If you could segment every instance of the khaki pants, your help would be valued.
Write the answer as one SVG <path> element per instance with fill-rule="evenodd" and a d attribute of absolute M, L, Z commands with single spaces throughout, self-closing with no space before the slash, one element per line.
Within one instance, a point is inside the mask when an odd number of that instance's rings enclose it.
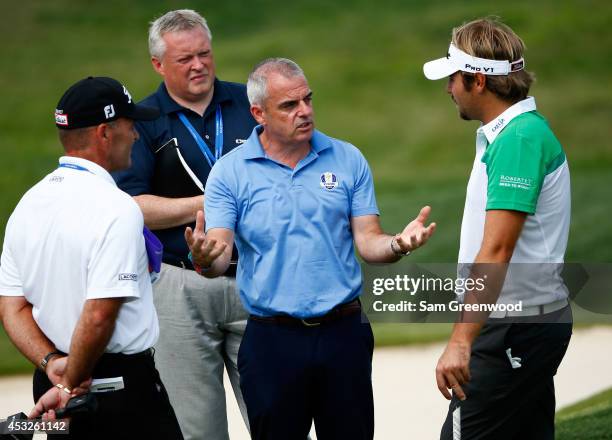
<path fill-rule="evenodd" d="M 163 263 L 160 278 L 154 285 L 154 301 L 159 318 L 160 335 L 155 354 L 156 364 L 175 411 L 185 439 L 229 440 L 227 421 L 225 391 L 223 384 L 223 369 L 226 368 L 244 420 L 248 427 L 246 409 L 240 389 L 237 365 L 237 355 L 248 315 L 242 306 L 234 278 L 224 277 L 213 279 L 205 278 L 192 271 Z"/>

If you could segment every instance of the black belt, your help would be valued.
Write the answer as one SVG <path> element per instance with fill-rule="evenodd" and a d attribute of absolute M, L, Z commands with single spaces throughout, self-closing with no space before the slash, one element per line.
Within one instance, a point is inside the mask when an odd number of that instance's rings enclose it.
<path fill-rule="evenodd" d="M 118 353 L 112 353 L 106 352 L 102 354 L 101 358 L 115 359 L 130 359 L 145 358 L 154 357 L 155 349 L 152 347 L 140 352 L 132 354 Z"/>
<path fill-rule="evenodd" d="M 105 358 L 110 358 L 108 359 L 117 358 L 141 358 L 154 357 L 155 350 L 152 346 L 144 351 L 132 354 L 118 353 L 105 352 L 101 355 L 100 359 Z M 63 356 L 68 356 L 68 354 L 58 350 L 57 352 Z"/>
<path fill-rule="evenodd" d="M 358 299 L 356 299 L 348 303 L 342 304 L 336 307 L 324 315 L 317 317 L 301 319 L 286 315 L 280 315 L 268 317 L 264 317 L 255 315 L 250 315 L 250 319 L 254 321 L 276 324 L 284 325 L 305 326 L 310 327 L 332 322 L 344 317 L 352 315 L 361 311 L 361 305 Z"/>
<path fill-rule="evenodd" d="M 194 270 L 193 266 L 189 260 L 183 260 L 171 258 L 166 258 L 162 261 L 165 263 L 177 267 L 189 270 Z M 237 262 L 231 262 L 227 270 L 223 275 L 224 276 L 236 278 Z"/>

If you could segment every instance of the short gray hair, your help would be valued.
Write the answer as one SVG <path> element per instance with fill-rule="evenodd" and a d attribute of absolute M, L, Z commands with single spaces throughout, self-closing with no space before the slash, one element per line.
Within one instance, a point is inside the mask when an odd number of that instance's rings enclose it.
<path fill-rule="evenodd" d="M 262 106 L 265 100 L 268 96 L 267 87 L 268 78 L 271 73 L 276 73 L 281 75 L 286 78 L 292 78 L 298 76 L 305 78 L 304 72 L 297 63 L 289 59 L 283 58 L 268 58 L 257 64 L 249 75 L 247 83 L 247 93 L 250 105 L 258 105 Z"/>
<path fill-rule="evenodd" d="M 193 10 L 189 9 L 182 9 L 168 12 L 162 16 L 151 22 L 149 29 L 149 35 L 148 39 L 150 55 L 158 59 L 162 58 L 166 50 L 165 43 L 162 37 L 165 33 L 190 30 L 200 25 L 205 31 L 210 41 L 212 41 L 212 35 L 205 19 L 200 14 Z"/>

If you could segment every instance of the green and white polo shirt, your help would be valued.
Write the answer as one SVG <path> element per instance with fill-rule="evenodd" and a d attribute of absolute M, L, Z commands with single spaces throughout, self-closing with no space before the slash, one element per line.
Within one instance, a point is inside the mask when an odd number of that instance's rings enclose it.
<path fill-rule="evenodd" d="M 570 175 L 564 151 L 545 120 L 537 111 L 534 98 L 530 97 L 513 105 L 492 121 L 477 130 L 476 143 L 476 156 L 468 185 L 461 231 L 459 263 L 472 263 L 481 247 L 487 210 L 514 210 L 528 213 L 527 217 L 510 263 L 532 263 L 511 266 L 499 302 L 512 303 L 523 301 L 524 306 L 544 305 L 567 297 L 567 290 L 560 276 L 568 238 L 571 205 Z"/>

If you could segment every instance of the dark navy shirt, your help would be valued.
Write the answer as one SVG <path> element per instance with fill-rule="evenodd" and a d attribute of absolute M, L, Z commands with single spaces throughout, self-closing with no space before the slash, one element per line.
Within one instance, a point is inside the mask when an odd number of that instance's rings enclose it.
<path fill-rule="evenodd" d="M 215 115 L 217 106 L 221 106 L 223 125 L 223 155 L 246 141 L 256 124 L 250 112 L 245 85 L 222 81 L 215 79 L 214 92 L 212 100 L 203 116 L 183 107 L 171 98 L 163 81 L 156 92 L 144 99 L 141 103 L 159 108 L 162 115 L 155 121 L 137 121 L 136 126 L 141 138 L 134 144 L 131 155 L 132 164 L 130 169 L 112 174 L 119 187 L 132 196 L 147 194 L 175 198 L 196 196 L 202 193 L 185 170 L 174 145 L 169 144 L 162 148 L 170 139 L 176 137 L 181 155 L 189 167 L 205 186 L 210 170 L 210 166 L 194 139 L 178 117 L 178 112 L 183 112 L 214 154 L 216 133 Z M 185 224 L 177 227 L 154 231 L 164 245 L 163 262 L 191 267 L 187 259 L 188 249 L 184 237 Z"/>

